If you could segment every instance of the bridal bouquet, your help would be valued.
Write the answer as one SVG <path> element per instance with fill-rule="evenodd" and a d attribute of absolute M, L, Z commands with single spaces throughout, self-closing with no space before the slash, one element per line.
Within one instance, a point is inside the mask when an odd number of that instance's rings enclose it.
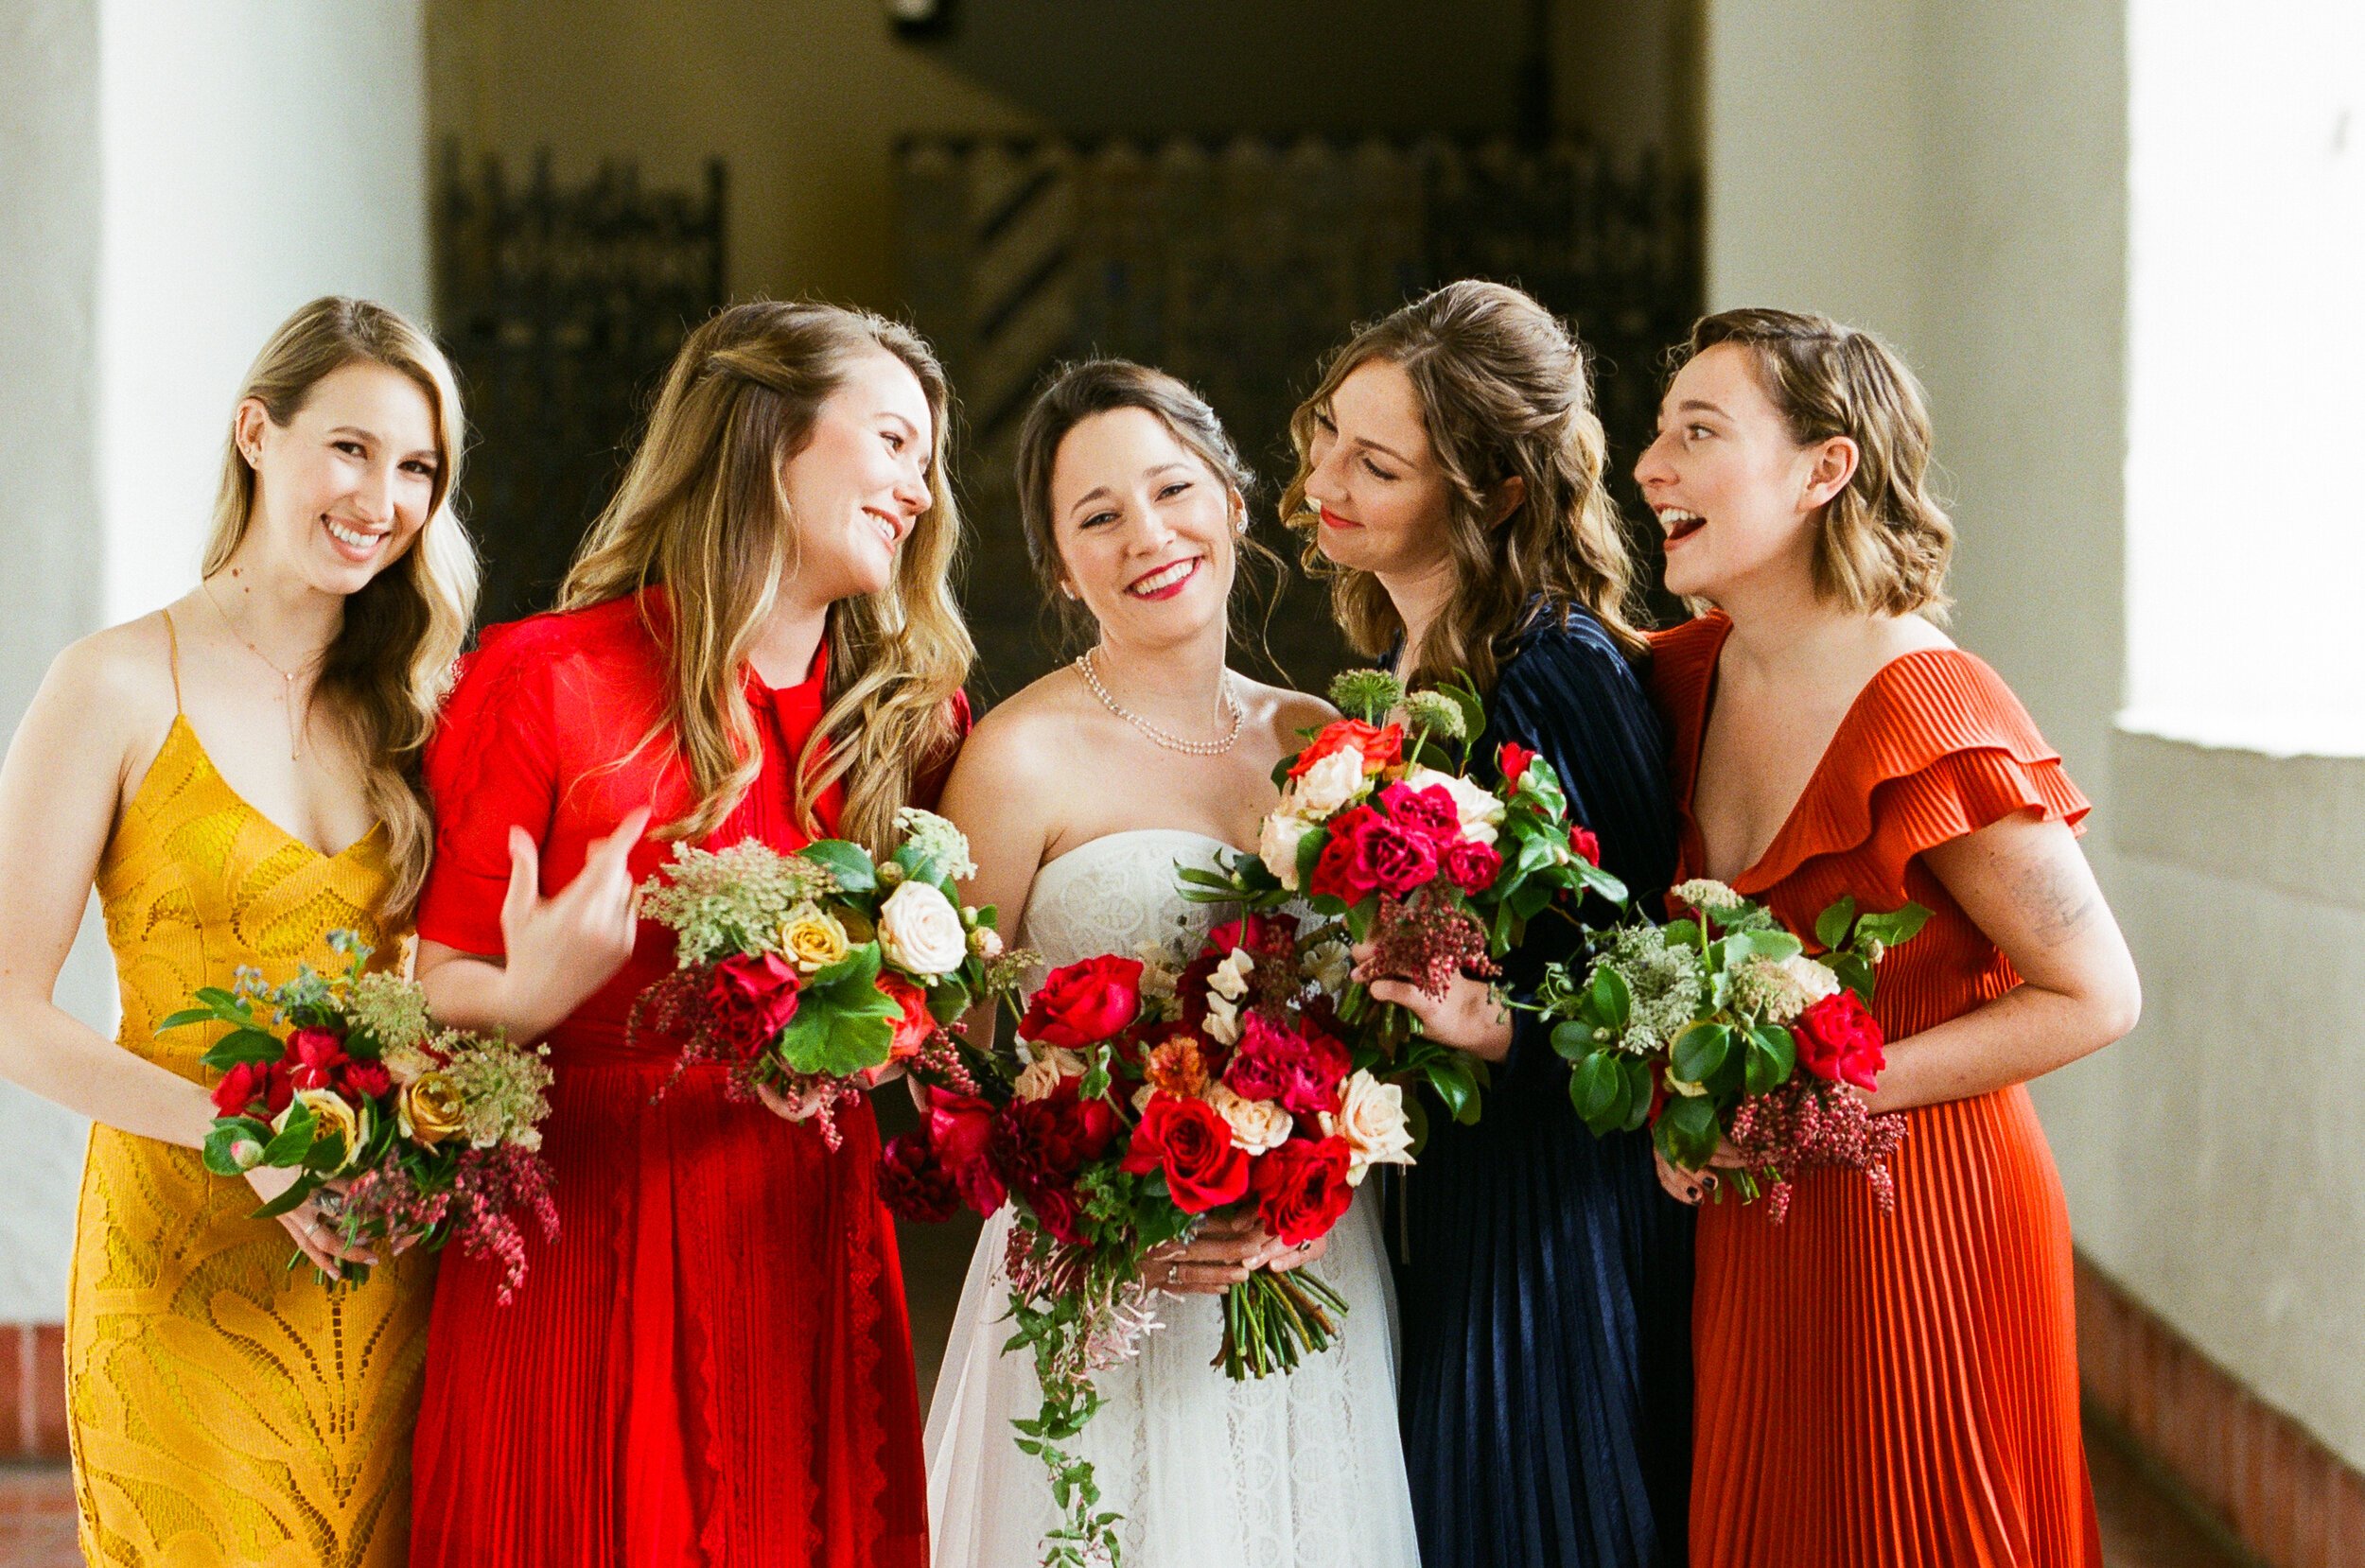
<path fill-rule="evenodd" d="M 767 1089 L 815 1124 L 832 1150 L 841 1145 L 834 1108 L 870 1086 L 894 1062 L 939 1074 L 959 1069 L 952 1028 L 971 1006 L 1014 988 L 1017 967 L 1005 962 L 992 911 L 961 907 L 953 884 L 975 874 L 966 838 L 949 820 L 909 807 L 898 814 L 902 844 L 882 861 L 852 842 L 826 839 L 787 854 L 752 840 L 715 852 L 684 845 L 640 887 L 643 913 L 677 933 L 677 968 L 637 999 L 631 1021 L 685 1037 L 681 1063 L 717 1062 L 728 1065 L 742 1092 Z"/>
<path fill-rule="evenodd" d="M 1143 1266 L 1152 1249 L 1186 1238 L 1201 1216 L 1253 1213 L 1268 1233 L 1294 1246 L 1328 1234 L 1372 1164 L 1410 1162 L 1411 1139 L 1401 1089 L 1357 1069 L 1335 1032 L 1323 983 L 1340 984 L 1345 957 L 1337 941 L 1301 942 L 1294 922 L 1252 915 L 1218 927 L 1186 966 L 1106 954 L 1053 970 L 1029 1001 L 1011 1047 L 994 1052 L 972 1092 L 934 1092 L 924 1125 L 893 1141 L 882 1155 L 882 1194 L 903 1216 L 941 1221 L 960 1203 L 987 1215 L 1009 1202 L 1015 1210 L 1006 1262 L 1018 1345 L 1032 1349 L 1043 1399 L 1037 1417 L 1017 1422 L 1022 1448 L 1044 1460 L 1067 1524 L 1046 1540 L 1049 1564 L 1115 1554 L 1114 1515 L 1099 1511 L 1090 1466 L 1063 1449 L 1097 1408 L 1093 1374 L 1131 1355 L 1156 1318 Z M 1259 1272 L 1222 1294 L 1223 1335 L 1215 1364 L 1235 1380 L 1288 1370 L 1331 1343 L 1346 1303 L 1309 1272 Z"/>
<path fill-rule="evenodd" d="M 201 1059 L 222 1075 L 211 1092 L 218 1114 L 202 1152 L 209 1171 L 236 1176 L 261 1166 L 296 1170 L 297 1179 L 256 1217 L 286 1213 L 315 1194 L 346 1244 L 384 1254 L 406 1244 L 435 1251 L 456 1237 L 470 1255 L 498 1257 L 505 1270 L 498 1298 L 506 1305 L 527 1274 L 519 1212 L 533 1215 L 547 1239 L 557 1233 L 548 1169 L 538 1152 L 551 1074 L 540 1051 L 431 1024 L 421 988 L 394 974 L 364 970 L 371 950 L 348 931 L 327 939 L 350 963 L 345 974 L 326 977 L 303 967 L 292 981 L 273 986 L 253 969 L 240 969 L 234 989 L 201 988 L 197 1006 L 164 1019 L 159 1031 L 217 1022 L 229 1030 Z M 366 1279 L 368 1266 L 348 1263 L 345 1279 Z"/>
<path fill-rule="evenodd" d="M 1677 885 L 1671 897 L 1693 912 L 1664 926 L 1626 925 L 1604 933 L 1582 984 L 1560 965 L 1550 968 L 1534 1006 L 1558 1020 L 1550 1035 L 1554 1049 L 1575 1067 L 1569 1091 L 1575 1106 L 1596 1136 L 1652 1124 L 1656 1145 L 1670 1161 L 1696 1171 L 1727 1141 L 1743 1163 L 1733 1175 L 1745 1201 L 1765 1193 L 1769 1217 L 1778 1225 L 1787 1213 L 1795 1176 L 1820 1164 L 1862 1170 L 1884 1211 L 1894 1206 L 1896 1191 L 1885 1162 L 1905 1133 L 1901 1114 L 1871 1115 L 1846 1085 L 1870 1092 L 1885 1066 L 1883 1036 L 1869 1009 L 1877 965 L 1887 950 L 1915 936 L 1931 912 L 1910 903 L 1890 914 L 1860 914 L 1852 897 L 1831 904 L 1815 921 L 1816 957 L 1767 910 L 1719 882 L 1700 879 Z"/>
<path fill-rule="evenodd" d="M 1274 771 L 1282 798 L 1263 824 L 1257 856 L 1226 855 L 1220 871 L 1182 870 L 1185 897 L 1271 912 L 1296 900 L 1335 918 L 1352 941 L 1375 943 L 1381 967 L 1409 976 L 1428 995 L 1442 997 L 1457 974 L 1493 977 L 1531 920 L 1565 896 L 1592 893 L 1622 905 L 1627 890 L 1600 865 L 1599 845 L 1590 831 L 1572 823 L 1552 765 L 1515 742 L 1498 747 L 1492 785 L 1478 782 L 1468 750 L 1484 728 L 1483 703 L 1466 684 L 1411 692 L 1386 671 L 1362 669 L 1338 676 L 1329 695 L 1345 716 L 1314 733 L 1306 746 Z M 1358 1063 L 1392 1078 L 1425 1077 L 1458 1121 L 1478 1120 L 1478 1069 L 1471 1058 L 1421 1037 L 1414 1018 L 1402 1007 L 1374 1002 L 1361 984 L 1349 984 L 1339 1002 L 1339 1016 L 1358 1033 Z"/>

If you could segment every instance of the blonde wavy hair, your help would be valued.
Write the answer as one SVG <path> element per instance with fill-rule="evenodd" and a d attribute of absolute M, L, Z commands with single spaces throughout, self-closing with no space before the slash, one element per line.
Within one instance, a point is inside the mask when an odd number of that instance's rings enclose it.
<path fill-rule="evenodd" d="M 617 494 L 587 536 L 559 593 L 561 609 L 587 608 L 660 584 L 669 591 L 669 626 L 650 625 L 668 651 L 667 708 L 651 740 L 669 729 L 699 796 L 687 816 L 659 829 L 664 836 L 694 840 L 712 830 L 737 805 L 761 771 L 762 758 L 741 669 L 798 561 L 797 530 L 785 492 L 784 465 L 809 444 L 815 417 L 854 359 L 881 351 L 902 361 L 920 381 L 932 413 L 931 501 L 898 553 L 893 583 L 882 593 L 841 600 L 828 610 L 825 712 L 797 761 L 796 810 L 806 832 L 821 835 L 814 803 L 833 781 L 846 780 L 842 831 L 876 849 L 885 845 L 921 773 L 941 763 L 956 741 L 951 703 L 970 670 L 974 649 L 949 585 L 961 532 L 948 477 L 952 400 L 947 378 L 927 344 L 907 327 L 870 313 L 816 304 L 754 301 L 725 307 L 688 336 L 668 373 Z"/>
<path fill-rule="evenodd" d="M 476 549 L 454 506 L 463 458 L 464 425 L 461 397 L 449 364 L 428 334 L 398 312 L 374 302 L 329 295 L 304 305 L 274 331 L 248 371 L 233 408 L 256 399 L 274 425 L 284 427 L 294 420 L 323 380 L 352 363 L 375 363 L 404 375 L 422 389 L 432 411 L 439 458 L 427 523 L 410 548 L 346 600 L 342 628 L 324 654 L 313 699 L 333 716 L 363 767 L 367 805 L 386 828 L 393 882 L 386 905 L 390 920 L 408 921 L 425 880 L 434 841 L 433 818 L 421 775 L 422 755 L 474 614 L 479 577 Z M 207 579 L 226 567 L 248 533 L 254 513 L 258 477 L 236 442 L 234 416 L 201 570 Z"/>
<path fill-rule="evenodd" d="M 1857 614 L 1918 614 L 1942 625 L 1949 601 L 1943 588 L 1955 536 L 1951 519 L 1930 489 L 1932 428 L 1922 387 L 1908 367 L 1878 337 L 1816 315 L 1764 308 L 1742 308 L 1703 317 L 1677 356 L 1674 370 L 1709 348 L 1729 343 L 1745 350 L 1795 444 L 1804 446 L 1840 436 L 1853 441 L 1860 454 L 1856 472 L 1820 514 L 1811 563 L 1817 594 Z"/>
<path fill-rule="evenodd" d="M 1411 381 L 1430 444 L 1450 486 L 1445 532 L 1456 578 L 1455 590 L 1419 651 L 1419 668 L 1399 672 L 1415 685 L 1466 670 L 1481 691 L 1492 690 L 1511 639 L 1528 623 L 1537 605 L 1588 608 L 1631 655 L 1645 645 L 1631 618 L 1633 563 L 1624 531 L 1604 481 L 1605 436 L 1593 404 L 1587 355 L 1570 332 L 1530 295 L 1505 285 L 1465 280 L 1445 286 L 1358 332 L 1331 360 L 1319 386 L 1293 412 L 1289 428 L 1299 465 L 1280 505 L 1288 524 L 1311 533 L 1317 521 L 1306 502 L 1313 442 L 1340 385 L 1360 366 L 1378 359 L 1399 366 Z M 1311 537 L 1301 557 L 1308 572 L 1330 577 L 1333 614 L 1354 650 L 1378 656 L 1405 628 L 1377 577 L 1328 562 Z M 1507 517 L 1489 525 L 1490 501 L 1515 475 L 1524 483 L 1524 497 Z"/>

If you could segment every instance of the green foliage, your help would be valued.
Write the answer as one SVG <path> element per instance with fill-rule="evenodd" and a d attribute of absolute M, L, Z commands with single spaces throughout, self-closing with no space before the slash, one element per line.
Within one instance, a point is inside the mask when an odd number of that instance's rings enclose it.
<path fill-rule="evenodd" d="M 871 941 L 852 948 L 845 959 L 813 975 L 799 995 L 797 1011 L 780 1034 L 779 1058 L 793 1071 L 841 1077 L 882 1065 L 889 1059 L 898 1007 L 877 985 L 881 964 L 880 945 Z"/>

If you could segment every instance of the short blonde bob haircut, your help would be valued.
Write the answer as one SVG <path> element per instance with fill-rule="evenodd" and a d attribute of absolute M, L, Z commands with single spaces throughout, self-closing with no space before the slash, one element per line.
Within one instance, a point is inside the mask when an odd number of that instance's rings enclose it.
<path fill-rule="evenodd" d="M 1857 468 L 1845 489 L 1822 509 L 1811 566 L 1817 594 L 1855 614 L 1918 614 L 1942 623 L 1949 601 L 1943 588 L 1955 536 L 1952 521 L 1929 488 L 1933 431 L 1921 385 L 1901 358 L 1876 336 L 1818 315 L 1743 307 L 1708 316 L 1696 322 L 1674 368 L 1712 347 L 1729 343 L 1745 350 L 1793 440 L 1802 446 L 1843 436 L 1860 451 Z"/>

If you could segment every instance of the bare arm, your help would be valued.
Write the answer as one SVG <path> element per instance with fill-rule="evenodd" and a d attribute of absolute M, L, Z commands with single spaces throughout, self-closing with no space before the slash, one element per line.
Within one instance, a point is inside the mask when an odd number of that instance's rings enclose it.
<path fill-rule="evenodd" d="M 1969 916 L 2010 961 L 2023 982 L 2002 998 L 1888 1047 L 1888 1065 L 1870 1105 L 1877 1111 L 1900 1110 L 1977 1095 L 2039 1077 L 2116 1040 L 2132 1029 L 2141 1009 L 2140 981 L 2123 936 L 2069 828 L 2023 814 L 1925 852 L 1924 861 Z"/>
<path fill-rule="evenodd" d="M 7 917 L 0 920 L 0 1002 L 10 1021 L 0 1033 L 0 1075 L 80 1115 L 139 1136 L 188 1147 L 202 1146 L 214 1113 L 205 1089 L 111 1041 L 55 1005 L 53 988 L 77 933 L 136 752 L 148 749 L 135 730 L 153 727 L 133 682 L 109 670 L 111 654 L 87 641 L 58 657 L 20 724 L 0 769 L 0 885 L 9 898 Z"/>

